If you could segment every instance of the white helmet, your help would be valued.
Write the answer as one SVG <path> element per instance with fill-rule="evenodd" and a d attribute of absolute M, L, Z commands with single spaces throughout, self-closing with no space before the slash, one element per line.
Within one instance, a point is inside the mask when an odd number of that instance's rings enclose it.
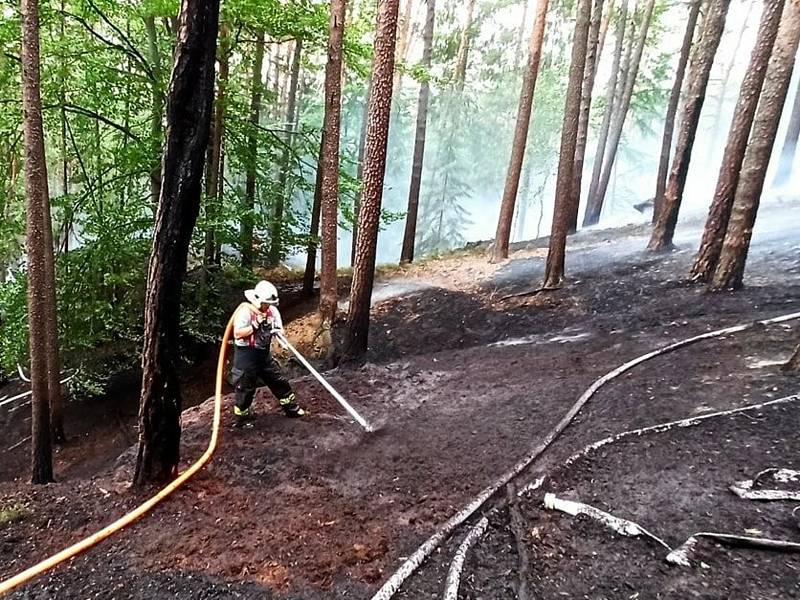
<path fill-rule="evenodd" d="M 278 292 L 274 285 L 267 281 L 262 280 L 252 289 L 246 290 L 244 294 L 247 300 L 256 307 L 259 308 L 261 304 L 277 305 L 279 303 Z"/>

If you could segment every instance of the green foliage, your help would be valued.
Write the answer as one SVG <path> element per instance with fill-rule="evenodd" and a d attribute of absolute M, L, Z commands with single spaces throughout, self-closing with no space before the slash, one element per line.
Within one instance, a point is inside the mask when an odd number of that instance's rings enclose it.
<path fill-rule="evenodd" d="M 57 298 L 64 369 L 78 370 L 73 386 L 97 394 L 112 373 L 137 365 L 143 325 L 143 301 L 155 210 L 148 177 L 161 158 L 163 131 L 152 119 L 164 113 L 179 0 L 42 0 L 40 7 L 42 91 L 50 189 L 57 252 Z M 230 78 L 225 99 L 224 170 L 221 195 L 213 206 L 204 198 L 189 256 L 182 327 L 187 347 L 216 339 L 231 307 L 229 301 L 254 280 L 254 273 L 241 271 L 240 260 L 242 218 L 250 216 L 254 223 L 256 266 L 266 261 L 278 204 L 286 207 L 278 228 L 282 255 L 289 257 L 307 247 L 324 105 L 323 88 L 330 4 L 309 0 L 225 0 L 221 19 L 230 29 Z M 464 92 L 453 89 L 452 75 L 463 30 L 463 1 L 441 0 L 438 9 L 432 68 L 419 66 L 419 22 L 406 63 L 397 67 L 407 75 L 393 102 L 380 241 L 388 246 L 397 245 L 407 199 L 419 82 L 430 82 L 432 93 L 420 213 L 420 252 L 437 253 L 462 245 L 477 213 L 497 204 L 507 169 L 529 29 L 520 30 L 521 3 L 510 0 L 479 1 L 469 34 L 470 50 Z M 0 370 L 8 374 L 27 361 L 27 325 L 19 56 L 20 30 L 18 2 L 0 1 L 0 273 Z M 541 190 L 555 167 L 574 16 L 575 0 L 552 1 L 545 48 L 536 91 L 520 202 L 528 202 L 532 186 Z M 344 51 L 346 79 L 342 100 L 340 225 L 351 230 L 358 193 L 357 162 L 377 4 L 361 1 L 357 15 L 348 14 Z M 671 63 L 658 44 L 668 31 L 667 2 L 659 0 L 629 123 L 637 135 L 648 135 L 657 123 L 665 101 Z M 286 103 L 290 40 L 303 40 L 296 131 L 289 133 Z M 208 270 L 202 265 L 204 236 L 211 229 L 221 247 L 221 266 Z M 262 81 L 251 81 L 256 36 L 263 31 L 267 40 Z M 256 169 L 255 205 L 249 215 L 244 207 L 246 171 Z M 260 122 L 251 124 L 251 96 L 255 85 L 263 92 Z M 593 124 L 603 107 L 596 90 Z M 636 161 L 633 151 L 620 154 Z"/>

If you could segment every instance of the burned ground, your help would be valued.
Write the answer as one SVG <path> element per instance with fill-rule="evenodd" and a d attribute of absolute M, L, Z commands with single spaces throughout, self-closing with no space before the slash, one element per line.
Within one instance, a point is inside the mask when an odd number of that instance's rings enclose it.
<path fill-rule="evenodd" d="M 301 422 L 282 418 L 266 394 L 256 400 L 260 415 L 253 428 L 235 430 L 225 416 L 220 449 L 208 468 L 150 516 L 105 544 L 11 596 L 22 598 L 114 596 L 120 598 L 297 598 L 366 597 L 439 525 L 540 440 L 593 380 L 633 357 L 673 341 L 721 327 L 799 310 L 800 268 L 795 242 L 767 229 L 752 249 L 747 290 L 714 296 L 683 282 L 692 255 L 687 250 L 666 256 L 642 255 L 643 237 L 611 232 L 576 236 L 568 266 L 574 278 L 560 291 L 507 299 L 540 283 L 543 258 L 532 251 L 464 286 L 465 275 L 425 273 L 429 283 L 376 305 L 368 364 L 344 366 L 331 372 L 331 381 L 380 431 L 366 435 L 341 417 L 341 410 L 312 379 L 303 376 L 294 383 L 313 416 Z M 790 466 L 798 408 L 790 405 L 780 417 L 766 412 L 750 425 L 747 417 L 635 441 L 642 447 L 616 447 L 556 475 L 553 488 L 607 508 L 636 507 L 627 515 L 654 529 L 670 531 L 674 543 L 705 524 L 688 499 L 703 496 L 702 512 L 715 514 L 714 526 L 740 531 L 759 507 L 725 497 L 727 480 L 758 471 L 767 463 L 755 461 L 752 448 L 773 453 L 776 466 Z M 797 391 L 797 379 L 780 372 L 778 364 L 796 345 L 800 327 L 790 324 L 762 327 L 698 344 L 637 367 L 597 395 L 526 478 L 545 471 L 591 441 L 626 429 L 762 401 Z M 711 571 L 679 573 L 666 568 L 658 549 L 639 539 L 617 539 L 595 524 L 540 511 L 533 495 L 522 508 L 539 537 L 528 540 L 537 559 L 528 579 L 538 597 L 677 597 L 669 586 L 680 580 L 712 599 L 737 589 L 747 598 L 790 598 L 798 564 L 785 556 L 709 548 Z M 138 502 L 126 486 L 131 453 L 113 461 L 109 444 L 105 463 L 55 485 L 33 489 L 16 480 L 0 484 L 1 508 L 18 507 L 14 517 L 0 525 L 0 574 L 9 575 L 97 528 Z M 513 541 L 502 514 L 468 563 L 464 597 L 502 598 L 517 577 Z M 184 414 L 183 457 L 197 457 L 207 443 L 212 403 L 206 402 Z M 443 550 L 406 584 L 401 598 L 437 597 L 449 557 Z M 675 446 L 704 468 L 683 473 L 684 488 L 657 481 L 665 461 L 677 461 Z M 742 577 L 756 579 L 766 573 L 772 583 L 757 588 L 735 587 Z M 605 563 L 591 554 L 601 545 L 611 554 Z M 752 527 L 769 531 L 763 519 Z"/>

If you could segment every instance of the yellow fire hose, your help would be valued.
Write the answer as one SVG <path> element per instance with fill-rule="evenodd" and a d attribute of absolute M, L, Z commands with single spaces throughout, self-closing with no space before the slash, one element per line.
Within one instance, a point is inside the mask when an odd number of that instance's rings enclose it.
<path fill-rule="evenodd" d="M 179 488 L 209 462 L 217 446 L 221 419 L 222 397 L 222 384 L 224 376 L 226 353 L 233 326 L 233 315 L 227 325 L 220 349 L 216 377 L 214 414 L 211 437 L 208 447 L 200 458 L 174 480 L 145 502 L 133 510 L 94 534 L 85 538 L 52 556 L 29 568 L 15 576 L 0 582 L 0 595 L 3 595 L 29 582 L 36 577 L 66 561 L 88 550 L 145 515 Z"/>

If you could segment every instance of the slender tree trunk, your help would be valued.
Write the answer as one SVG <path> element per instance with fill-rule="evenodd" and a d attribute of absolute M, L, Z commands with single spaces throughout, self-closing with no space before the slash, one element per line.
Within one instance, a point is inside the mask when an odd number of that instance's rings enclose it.
<path fill-rule="evenodd" d="M 167 481 L 177 474 L 179 458 L 181 395 L 178 375 L 180 367 L 180 300 L 190 241 L 201 203 L 204 151 L 208 143 L 214 88 L 214 66 L 219 14 L 219 0 L 182 0 L 174 63 L 166 107 L 167 127 L 165 140 L 163 185 L 157 212 L 145 302 L 145 320 L 142 365 L 143 374 L 139 418 L 139 447 L 133 483 L 140 485 Z"/>
<path fill-rule="evenodd" d="M 37 0 L 21 0 L 22 28 L 22 47 L 21 51 L 23 127 L 25 146 L 25 178 L 27 222 L 26 243 L 28 284 L 27 295 L 32 403 L 31 436 L 32 440 L 31 471 L 32 483 L 41 484 L 53 481 L 51 434 L 48 346 L 44 338 L 51 333 L 47 312 L 54 308 L 51 304 L 51 291 L 47 286 L 52 283 L 48 271 L 47 253 L 52 251 L 46 231 L 50 226 L 46 219 L 45 207 L 49 204 L 40 85 L 39 21 Z"/>
<path fill-rule="evenodd" d="M 416 238 L 416 231 L 423 166 L 430 90 L 430 84 L 426 76 L 421 84 L 419 93 L 415 141 L 405 230 L 401 254 L 401 264 L 413 263 Z M 426 21 L 423 36 L 423 50 L 422 65 L 426 70 L 430 70 L 432 53 L 435 16 L 435 0 L 427 0 Z"/>
<path fill-rule="evenodd" d="M 525 32 L 529 5 L 530 0 L 523 0 L 523 11 L 517 32 L 517 37 L 515 47 L 514 72 L 518 71 L 523 57 Z"/>
<path fill-rule="evenodd" d="M 581 97 L 581 102 L 575 156 L 575 163 L 573 169 L 573 182 L 570 192 L 570 206 L 568 233 L 574 233 L 577 229 L 577 225 L 581 194 L 582 179 L 589 124 L 589 121 L 597 62 L 600 31 L 603 8 L 603 0 L 594 0 L 588 40 L 587 52 Z"/>
<path fill-rule="evenodd" d="M 791 115 L 774 180 L 773 179 L 772 187 L 779 187 L 789 183 L 791 173 L 800 134 L 800 78 L 798 78 L 798 86 L 795 93 Z"/>
<path fill-rule="evenodd" d="M 353 272 L 348 318 L 348 345 L 346 354 L 352 358 L 367 352 L 371 298 L 374 281 L 376 253 L 385 169 L 391 107 L 396 36 L 399 0 L 379 0 L 372 72 L 372 83 L 370 96 L 361 208 L 359 212 L 359 223 L 356 256 Z"/>
<path fill-rule="evenodd" d="M 247 270 L 252 269 L 254 258 L 254 217 L 256 190 L 256 180 L 258 161 L 258 128 L 260 121 L 262 90 L 262 76 L 265 40 L 263 31 L 257 31 L 251 79 L 250 128 L 248 132 L 248 163 L 246 168 L 245 194 L 241 224 L 241 249 L 242 267 Z"/>
<path fill-rule="evenodd" d="M 613 112 L 615 106 L 620 100 L 624 78 L 620 74 L 627 21 L 627 0 L 622 0 L 617 19 L 615 47 L 606 95 L 605 110 L 598 137 L 597 147 L 594 158 L 592 175 L 583 222 L 584 228 L 595 224 L 599 221 L 602 205 L 595 203 L 596 193 L 599 182 Z M 633 47 L 629 42 L 625 60 L 627 64 L 629 54 Z M 632 42 L 632 36 L 629 32 L 630 37 Z"/>
<path fill-rule="evenodd" d="M 709 0 L 708 12 L 704 18 L 703 31 L 696 54 L 692 60 L 689 85 L 683 111 L 675 153 L 661 209 L 655 222 L 648 250 L 655 252 L 665 252 L 673 247 L 672 241 L 682 198 L 695 138 L 712 65 L 724 29 L 726 14 L 731 0 Z"/>
<path fill-rule="evenodd" d="M 465 82 L 469 51 L 475 4 L 476 0 L 467 0 L 467 12 L 465 22 L 461 34 L 456 59 L 456 65 L 454 75 L 454 82 L 456 87 L 459 91 L 463 91 Z"/>
<path fill-rule="evenodd" d="M 215 106 L 214 122 L 212 128 L 210 162 L 206 185 L 207 202 L 206 206 L 207 228 L 205 233 L 204 264 L 207 267 L 215 264 L 216 250 L 218 243 L 216 232 L 217 209 L 221 202 L 220 192 L 223 175 L 221 168 L 222 158 L 222 149 L 225 127 L 225 114 L 226 92 L 229 78 L 230 30 L 228 25 L 224 23 L 220 26 L 218 59 L 219 69 L 217 84 L 217 94 Z"/>
<path fill-rule="evenodd" d="M 734 203 L 719 261 L 709 288 L 713 291 L 741 288 L 747 256 L 761 196 L 782 112 L 790 84 L 793 67 L 800 39 L 800 0 L 789 0 L 785 6 L 779 29 L 767 70 L 761 96 L 753 124 L 752 131 L 745 155 L 736 191 Z"/>
<path fill-rule="evenodd" d="M 675 77 L 669 98 L 663 134 L 657 178 L 652 220 L 655 221 L 662 205 L 663 197 L 666 188 L 667 178 L 671 154 L 675 120 L 682 89 L 686 67 L 688 63 L 701 4 L 701 0 L 692 0 L 689 9 L 689 14 L 679 56 Z"/>
<path fill-rule="evenodd" d="M 321 163 L 322 175 L 321 219 L 322 225 L 322 257 L 320 291 L 320 312 L 323 330 L 331 328 L 336 315 L 337 303 L 337 244 L 338 222 L 339 162 L 342 61 L 342 46 L 346 4 L 346 0 L 331 0 L 330 35 L 328 46 L 328 59 L 326 67 L 325 89 L 324 144 Z"/>
<path fill-rule="evenodd" d="M 153 157 L 153 162 L 150 173 L 151 199 L 154 204 L 159 201 L 161 185 L 161 148 L 163 133 L 163 76 L 155 17 L 151 15 L 144 18 L 145 27 L 148 38 L 148 51 L 150 64 L 154 79 L 151 91 L 151 136 Z"/>
<path fill-rule="evenodd" d="M 524 239 L 524 233 L 526 222 L 528 209 L 530 204 L 532 170 L 532 162 L 529 158 L 524 164 L 521 179 L 522 183 L 519 193 L 519 199 L 516 203 L 516 213 L 512 225 L 515 230 L 515 234 L 511 237 L 513 241 L 520 241 Z"/>
<path fill-rule="evenodd" d="M 500 210 L 491 261 L 498 262 L 508 257 L 510 235 L 528 135 L 533 99 L 542 51 L 549 0 L 539 0 L 534 24 L 530 40 L 528 62 L 524 72 L 511 155 Z"/>
<path fill-rule="evenodd" d="M 764 82 L 765 75 L 776 37 L 785 0 L 765 0 L 757 38 L 746 74 L 742 83 L 721 165 L 715 192 L 697 256 L 691 270 L 690 278 L 694 281 L 708 282 L 715 270 L 725 236 L 753 121 Z"/>
<path fill-rule="evenodd" d="M 357 178 L 360 185 L 363 185 L 363 172 L 367 125 L 368 119 L 369 100 L 371 89 L 371 76 L 367 81 L 363 105 L 363 109 L 360 134 L 359 135 Z M 360 207 L 361 197 L 361 191 L 360 188 L 356 195 L 353 214 L 354 218 L 351 245 L 351 267 L 355 261 L 358 222 L 358 215 Z"/>
<path fill-rule="evenodd" d="M 611 18 L 615 10 L 616 0 L 610 0 L 602 17 L 596 53 L 595 54 L 595 63 L 594 65 L 595 75 L 600 63 Z"/>
<path fill-rule="evenodd" d="M 415 0 L 405 0 L 404 9 L 401 17 L 399 17 L 396 47 L 395 66 L 404 64 L 406 60 L 410 41 L 412 28 L 411 26 L 413 10 Z M 395 94 L 399 99 L 402 86 L 402 72 L 398 68 L 394 73 L 393 89 L 395 90 Z"/>
<path fill-rule="evenodd" d="M 708 144 L 707 162 L 710 163 L 715 151 L 718 146 L 717 142 L 722 134 L 722 112 L 727 95 L 731 75 L 734 67 L 738 62 L 737 52 L 734 52 L 724 69 L 723 74 L 719 87 L 719 92 L 716 97 L 713 112 L 709 113 L 713 116 L 713 124 L 710 129 L 710 139 L 711 143 Z M 749 0 L 746 13 L 741 23 L 735 43 L 735 48 L 741 48 L 745 33 L 751 25 L 752 21 L 751 16 L 756 3 L 755 0 Z"/>
<path fill-rule="evenodd" d="M 288 132 L 286 136 L 278 187 L 278 192 L 272 227 L 269 263 L 273 267 L 279 265 L 284 253 L 283 225 L 286 202 L 289 196 L 287 186 L 288 175 L 291 169 L 291 151 L 296 123 L 296 108 L 297 92 L 301 65 L 300 60 L 302 52 L 302 40 L 298 39 L 295 43 L 291 68 L 286 105 L 287 106 L 285 119 Z"/>
<path fill-rule="evenodd" d="M 592 204 L 602 210 L 619 144 L 623 131 L 626 118 L 630 105 L 641 59 L 647 36 L 654 6 L 654 0 L 648 0 L 643 17 L 634 52 L 626 72 L 625 85 L 621 99 L 612 116 L 608 145 L 604 158 L 604 165 Z"/>
<path fill-rule="evenodd" d="M 322 190 L 322 158 L 325 147 L 325 132 L 323 131 L 321 140 L 316 172 L 316 177 L 310 225 L 309 240 L 307 248 L 307 258 L 303 282 L 303 294 L 310 297 L 313 293 L 314 281 L 315 280 L 319 231 L 321 214 Z"/>
<path fill-rule="evenodd" d="M 572 173 L 574 166 L 575 152 L 577 139 L 582 87 L 590 22 L 591 0 L 578 0 L 577 11 L 577 18 L 574 31 L 573 44 L 561 139 L 555 197 L 555 207 L 545 274 L 544 288 L 555 288 L 561 285 L 564 274 L 565 251 L 566 239 L 569 223 L 570 205 L 569 194 L 573 181 Z"/>

